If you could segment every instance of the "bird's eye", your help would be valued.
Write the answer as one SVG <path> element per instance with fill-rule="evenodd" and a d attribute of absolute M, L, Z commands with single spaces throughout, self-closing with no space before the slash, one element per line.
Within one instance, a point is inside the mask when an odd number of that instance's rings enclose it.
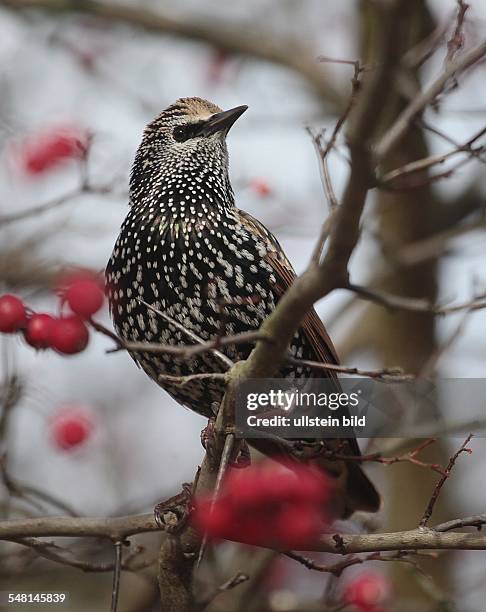
<path fill-rule="evenodd" d="M 182 142 L 186 140 L 187 140 L 188 136 L 184 127 L 180 126 L 174 128 L 173 133 L 173 138 L 178 142 Z"/>

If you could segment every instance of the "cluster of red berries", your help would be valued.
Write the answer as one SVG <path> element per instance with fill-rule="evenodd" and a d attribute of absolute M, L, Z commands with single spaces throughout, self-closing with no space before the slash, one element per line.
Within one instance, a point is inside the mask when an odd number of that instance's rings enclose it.
<path fill-rule="evenodd" d="M 368 571 L 360 574 L 347 584 L 343 593 L 343 602 L 352 607 L 353 611 L 360 612 L 386 612 L 386 603 L 390 598 L 391 590 L 389 581 L 382 574 Z"/>
<path fill-rule="evenodd" d="M 57 317 L 46 313 L 37 313 L 30 311 L 19 297 L 11 294 L 0 296 L 0 332 L 7 333 L 22 333 L 27 343 L 37 349 L 44 349 L 51 348 L 62 354 L 68 355 L 79 353 L 85 349 L 89 340 L 89 332 L 85 321 L 102 308 L 104 301 L 104 293 L 102 285 L 95 275 L 81 272 L 72 275 L 63 282 L 61 292 L 61 305 L 66 303 L 72 312 Z"/>
<path fill-rule="evenodd" d="M 270 461 L 244 469 L 231 470 L 224 482 L 220 495 L 214 503 L 210 497 L 197 499 L 193 516 L 193 523 L 197 529 L 212 539 L 225 539 L 257 545 L 286 548 L 304 548 L 314 542 L 324 528 L 332 519 L 329 504 L 332 493 L 332 486 L 328 478 L 321 472 L 306 466 L 292 466 L 291 470 Z"/>
<path fill-rule="evenodd" d="M 31 135 L 18 145 L 17 151 L 21 167 L 28 175 L 39 175 L 57 166 L 70 159 L 84 159 L 87 153 L 89 138 L 86 132 L 74 126 L 60 125 L 51 127 L 48 131 Z"/>

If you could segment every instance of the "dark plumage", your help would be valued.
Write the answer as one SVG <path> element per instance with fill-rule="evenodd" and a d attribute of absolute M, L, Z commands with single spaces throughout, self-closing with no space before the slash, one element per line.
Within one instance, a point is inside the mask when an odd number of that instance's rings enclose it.
<path fill-rule="evenodd" d="M 222 332 L 230 335 L 258 328 L 296 276 L 276 238 L 256 219 L 236 207 L 228 173 L 228 156 L 225 139 L 230 126 L 248 108 L 243 106 L 224 113 L 218 106 L 199 98 L 184 98 L 171 105 L 147 126 L 133 166 L 130 183 L 130 210 L 123 224 L 106 271 L 110 305 L 115 326 L 119 334 L 127 340 L 165 343 L 175 345 L 191 344 L 188 335 L 146 306 L 138 298 L 163 312 L 202 339 L 209 340 Z M 148 375 L 170 393 L 178 402 L 207 417 L 214 416 L 213 405 L 221 401 L 224 391 L 221 380 L 195 380 L 183 386 L 158 381 L 159 374 L 182 375 L 206 372 L 224 372 L 227 368 L 216 354 L 206 353 L 187 360 L 177 359 L 173 355 L 141 353 L 132 356 Z M 337 359 L 332 343 L 316 313 L 312 311 L 294 338 L 290 352 L 296 357 L 335 363 Z M 378 496 L 357 465 L 351 463 L 351 471 L 357 480 L 355 500 L 348 503 L 349 508 L 377 509 Z M 240 345 L 224 347 L 224 353 L 234 361 L 247 358 L 253 345 Z M 301 377 L 310 373 L 289 365 L 281 370 L 280 375 L 286 377 Z M 351 452 L 360 453 L 354 439 L 351 443 Z"/>

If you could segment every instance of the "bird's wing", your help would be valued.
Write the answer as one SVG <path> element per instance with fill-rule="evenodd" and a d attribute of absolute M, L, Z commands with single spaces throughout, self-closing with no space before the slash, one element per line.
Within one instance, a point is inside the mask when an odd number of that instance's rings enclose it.
<path fill-rule="evenodd" d="M 277 278 L 276 292 L 280 298 L 294 282 L 296 274 L 277 239 L 263 224 L 246 212 L 239 210 L 240 220 L 251 232 L 260 236 L 267 244 L 267 261 L 273 269 Z M 331 339 L 313 307 L 307 314 L 302 324 L 301 329 L 316 355 L 317 360 L 325 363 L 338 364 L 339 360 Z M 332 378 L 336 378 L 336 373 L 330 370 L 325 373 Z"/>
<path fill-rule="evenodd" d="M 342 513 L 343 517 L 348 516 L 355 510 L 359 509 L 372 512 L 377 511 L 380 505 L 380 497 L 375 488 L 363 471 L 358 463 L 352 462 L 345 464 L 340 461 L 320 459 L 316 460 L 326 472 L 334 475 L 337 481 L 344 479 L 344 509 Z M 247 227 L 250 232 L 259 235 L 266 244 L 267 248 L 267 254 L 266 259 L 273 269 L 277 279 L 276 292 L 280 297 L 291 286 L 297 276 L 292 267 L 278 241 L 268 229 L 256 219 L 246 212 L 239 210 L 238 213 L 242 224 Z M 318 360 L 325 363 L 339 364 L 339 360 L 332 342 L 323 324 L 314 309 L 310 309 L 301 326 L 303 332 L 315 353 Z M 357 456 L 361 454 L 355 437 L 347 439 L 351 453 Z M 252 444 L 259 450 L 265 453 L 264 445 L 269 441 L 253 440 Z M 339 384 L 336 372 L 327 370 L 326 375 Z M 332 440 L 328 441 L 333 444 Z"/>

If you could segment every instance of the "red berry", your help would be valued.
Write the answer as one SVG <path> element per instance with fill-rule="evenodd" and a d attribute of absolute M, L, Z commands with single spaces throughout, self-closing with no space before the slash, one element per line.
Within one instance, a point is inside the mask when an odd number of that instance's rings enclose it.
<path fill-rule="evenodd" d="M 0 332 L 9 333 L 17 332 L 27 324 L 27 316 L 25 307 L 21 299 L 14 295 L 6 294 L 0 297 Z"/>
<path fill-rule="evenodd" d="M 233 540 L 255 545 L 273 545 L 288 548 L 305 546 L 313 541 L 320 534 L 325 522 L 329 522 L 331 515 L 328 505 L 332 492 L 329 480 L 323 474 L 303 465 L 289 469 L 271 462 L 264 463 L 242 470 L 231 470 L 224 482 L 220 496 L 213 506 L 210 498 L 199 499 L 194 517 L 196 527 L 210 537 Z"/>
<path fill-rule="evenodd" d="M 104 293 L 97 279 L 85 277 L 72 281 L 65 290 L 64 297 L 72 311 L 80 316 L 84 318 L 89 318 L 98 311 L 102 307 L 104 300 Z"/>
<path fill-rule="evenodd" d="M 254 179 L 250 184 L 251 189 L 260 197 L 264 198 L 270 196 L 272 193 L 272 189 L 266 181 L 262 179 Z"/>
<path fill-rule="evenodd" d="M 88 139 L 86 133 L 79 129 L 67 126 L 57 126 L 50 129 L 51 131 L 34 135 L 26 139 L 21 146 L 20 153 L 22 164 L 25 170 L 28 174 L 35 175 L 42 173 L 61 163 L 67 159 L 80 159 L 86 156 Z"/>
<path fill-rule="evenodd" d="M 74 354 L 83 351 L 87 346 L 89 339 L 89 332 L 83 320 L 78 315 L 69 315 L 71 316 L 62 317 L 53 321 L 50 337 L 50 346 L 62 354 Z"/>
<path fill-rule="evenodd" d="M 364 572 L 348 583 L 344 591 L 343 596 L 344 602 L 352 605 L 361 612 L 378 612 L 378 610 L 382 610 L 382 606 L 390 596 L 390 585 L 387 579 L 383 575 L 372 572 Z"/>
<path fill-rule="evenodd" d="M 223 76 L 224 70 L 231 56 L 225 49 L 217 48 L 212 52 L 208 68 L 208 79 L 211 84 L 215 85 L 219 83 L 223 80 Z"/>
<path fill-rule="evenodd" d="M 320 508 L 314 506 L 308 505 L 300 507 L 296 505 L 287 508 L 281 511 L 274 526 L 275 536 L 275 540 L 289 548 L 301 548 L 311 544 L 318 538 L 324 526 L 323 523 L 324 516 Z"/>
<path fill-rule="evenodd" d="M 24 338 L 29 345 L 37 349 L 43 349 L 51 347 L 51 335 L 55 318 L 48 314 L 40 313 L 38 314 L 33 314 L 28 321 L 24 333 Z"/>
<path fill-rule="evenodd" d="M 89 408 L 74 406 L 66 406 L 57 412 L 53 418 L 51 424 L 51 432 L 52 438 L 56 446 L 63 450 L 71 450 L 83 444 L 88 438 L 92 432 L 94 425 L 92 412 Z"/>

